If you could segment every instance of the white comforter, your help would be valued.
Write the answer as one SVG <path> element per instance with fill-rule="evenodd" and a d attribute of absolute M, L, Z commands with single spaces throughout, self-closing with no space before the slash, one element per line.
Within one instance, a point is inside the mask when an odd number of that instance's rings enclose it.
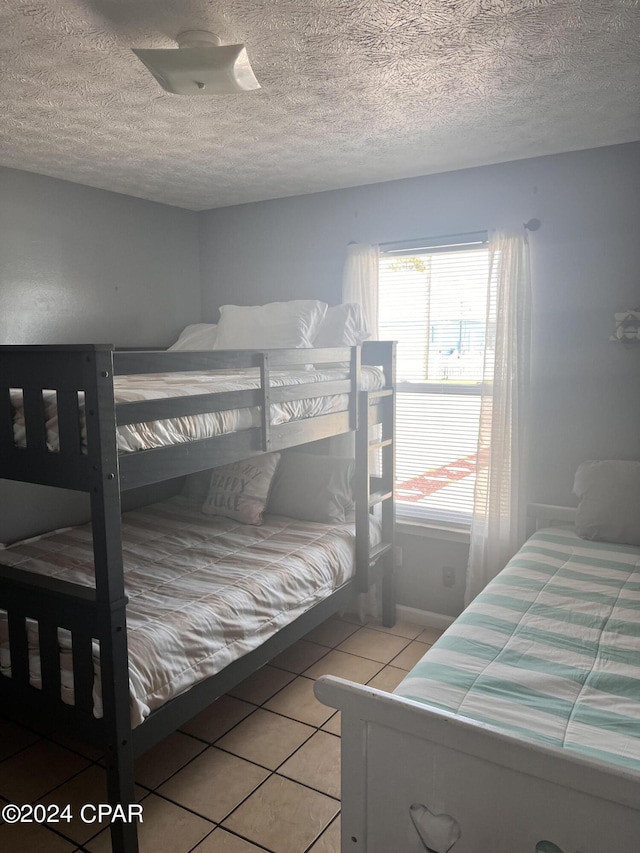
<path fill-rule="evenodd" d="M 122 453 L 148 449 L 200 439 L 237 431 L 260 425 L 260 411 L 258 406 L 156 421 L 119 426 L 117 432 L 118 451 Z M 259 372 L 255 370 L 240 371 L 217 371 L 213 373 L 191 373 L 140 374 L 114 377 L 114 400 L 119 403 L 260 388 Z M 348 405 L 348 394 L 338 394 L 278 403 L 270 406 L 271 424 L 276 425 L 291 421 L 345 410 Z M 337 369 L 271 371 L 271 387 L 321 382 L 349 378 L 348 370 Z M 44 392 L 47 446 L 52 451 L 60 450 L 55 390 Z M 21 389 L 11 389 L 11 402 L 14 409 L 14 439 L 17 446 L 26 446 L 26 437 Z M 380 368 L 367 366 L 362 368 L 361 390 L 375 390 L 384 387 L 384 376 Z"/>
<path fill-rule="evenodd" d="M 226 518 L 205 516 L 188 498 L 178 497 L 123 515 L 123 550 L 126 593 L 132 726 L 138 725 L 151 711 L 265 642 L 268 638 L 345 583 L 354 573 L 354 524 L 329 525 L 266 515 L 263 526 L 244 525 Z M 2 550 L 2 562 L 7 565 L 91 587 L 94 579 L 91 527 L 86 525 L 43 536 Z M 73 681 L 69 633 L 59 629 L 64 702 L 73 703 Z M 40 667 L 36 624 L 29 620 L 29 633 L 31 683 L 40 687 Z M 0 613 L 0 662 L 3 675 L 11 675 L 6 615 Z M 102 715 L 98 648 L 94 649 L 95 661 L 94 714 Z M 379 525 L 372 519 L 372 546 L 380 541 Z"/>

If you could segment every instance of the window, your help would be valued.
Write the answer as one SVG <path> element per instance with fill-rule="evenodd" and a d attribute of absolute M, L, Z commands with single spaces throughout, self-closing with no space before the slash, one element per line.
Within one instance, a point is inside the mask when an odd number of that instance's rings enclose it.
<path fill-rule="evenodd" d="M 398 381 L 397 411 L 396 478 L 398 517 L 461 525 L 470 524 L 473 504 L 482 381 L 490 378 L 485 371 L 485 357 L 492 349 L 491 330 L 488 338 L 486 317 L 489 280 L 489 251 L 485 235 L 471 235 L 469 239 L 457 239 L 414 248 L 409 244 L 390 246 L 381 252 L 379 290 L 379 337 L 398 341 L 397 377 Z"/>

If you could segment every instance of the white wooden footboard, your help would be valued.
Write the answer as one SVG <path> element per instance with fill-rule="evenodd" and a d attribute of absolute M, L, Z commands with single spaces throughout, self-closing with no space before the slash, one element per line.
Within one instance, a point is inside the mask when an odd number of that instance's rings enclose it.
<path fill-rule="evenodd" d="M 326 676 L 316 681 L 315 692 L 320 701 L 342 711 L 342 853 L 446 853 L 449 849 L 456 853 L 638 853 L 640 849 L 640 774 L 508 735 L 488 726 L 338 678 Z"/>

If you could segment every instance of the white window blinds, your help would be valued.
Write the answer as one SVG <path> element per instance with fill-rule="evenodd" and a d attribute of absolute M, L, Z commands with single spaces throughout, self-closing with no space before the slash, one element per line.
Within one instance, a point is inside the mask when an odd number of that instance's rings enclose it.
<path fill-rule="evenodd" d="M 472 514 L 482 378 L 489 379 L 485 367 L 485 351 L 491 348 L 491 323 L 487 332 L 487 295 L 489 283 L 489 252 L 486 244 L 476 243 L 465 246 L 433 246 L 428 249 L 388 251 L 381 253 L 379 287 L 379 338 L 398 341 L 397 372 L 398 381 L 396 457 L 398 516 L 450 524 L 469 525 Z"/>

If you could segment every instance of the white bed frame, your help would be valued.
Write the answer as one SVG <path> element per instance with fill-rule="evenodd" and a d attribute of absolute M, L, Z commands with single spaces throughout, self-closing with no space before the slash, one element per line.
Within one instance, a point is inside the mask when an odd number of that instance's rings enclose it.
<path fill-rule="evenodd" d="M 541 528 L 566 525 L 575 523 L 577 508 L 535 503 L 527 505 L 527 516 L 534 524 L 536 530 Z"/>
<path fill-rule="evenodd" d="M 640 853 L 640 773 L 573 754 L 560 748 L 518 738 L 496 728 L 387 693 L 326 675 L 316 682 L 315 691 L 319 701 L 342 711 L 342 853 L 485 853 Z M 535 506 L 531 508 L 540 525 L 571 521 L 574 515 L 565 508 Z"/>

